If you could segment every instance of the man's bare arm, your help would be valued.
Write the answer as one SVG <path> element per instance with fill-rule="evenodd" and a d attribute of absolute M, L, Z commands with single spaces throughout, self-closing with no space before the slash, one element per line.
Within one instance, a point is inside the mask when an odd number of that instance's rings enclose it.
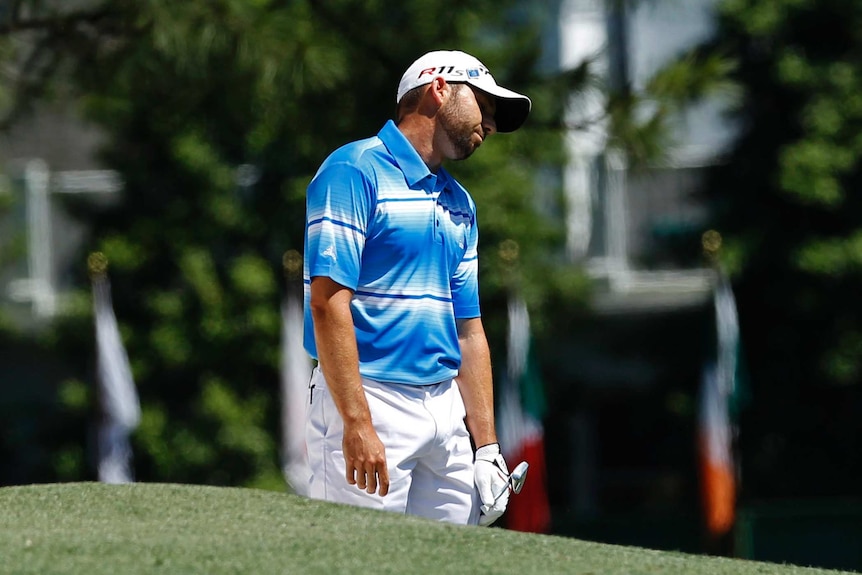
<path fill-rule="evenodd" d="M 346 466 L 345 472 L 348 483 L 354 484 L 370 493 L 378 492 L 383 497 L 389 491 L 389 478 L 384 447 L 373 427 L 371 416 L 361 380 L 357 346 L 350 305 L 353 294 L 351 290 L 326 277 L 313 277 L 311 284 L 311 307 L 319 363 L 331 395 L 344 423 L 344 434 L 343 447 Z"/>
<path fill-rule="evenodd" d="M 458 377 L 459 386 L 466 409 L 466 423 L 476 447 L 498 442 L 495 428 L 492 374 L 489 348 L 481 318 L 458 319 L 458 334 L 462 357 L 461 366 Z"/>

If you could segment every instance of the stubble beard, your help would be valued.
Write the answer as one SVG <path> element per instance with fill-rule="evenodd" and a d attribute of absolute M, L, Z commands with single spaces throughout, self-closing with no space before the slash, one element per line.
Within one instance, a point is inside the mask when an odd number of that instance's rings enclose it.
<path fill-rule="evenodd" d="M 452 160 L 462 160 L 467 158 L 475 151 L 477 147 L 472 140 L 475 131 L 473 126 L 469 125 L 462 120 L 466 115 L 462 102 L 456 98 L 452 98 L 444 109 L 441 109 L 439 116 L 440 120 L 440 124 L 447 136 L 454 152 Z"/>

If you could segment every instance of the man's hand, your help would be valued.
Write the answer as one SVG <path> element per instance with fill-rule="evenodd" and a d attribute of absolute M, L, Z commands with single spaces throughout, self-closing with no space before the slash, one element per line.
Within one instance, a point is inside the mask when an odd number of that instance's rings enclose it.
<path fill-rule="evenodd" d="M 505 511 L 509 500 L 508 471 L 505 461 L 500 452 L 499 444 L 495 443 L 478 448 L 475 455 L 474 481 L 480 495 L 482 515 L 479 520 L 479 525 L 488 526 L 498 519 Z"/>
<path fill-rule="evenodd" d="M 368 423 L 367 425 L 344 426 L 343 446 L 346 468 L 346 479 L 349 484 L 354 485 L 370 494 L 378 492 L 381 497 L 387 495 L 390 483 L 384 445 L 380 440 L 372 425 Z"/>

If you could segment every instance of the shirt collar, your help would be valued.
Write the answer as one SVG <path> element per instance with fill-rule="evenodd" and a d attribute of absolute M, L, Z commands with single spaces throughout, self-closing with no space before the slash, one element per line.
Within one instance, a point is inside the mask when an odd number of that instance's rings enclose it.
<path fill-rule="evenodd" d="M 449 177 L 445 170 L 441 167 L 436 174 L 432 173 L 409 141 L 397 127 L 393 120 L 388 120 L 379 132 L 378 136 L 386 147 L 403 173 L 409 186 L 413 186 L 425 179 L 430 177 L 432 191 L 440 191 L 446 187 Z"/>

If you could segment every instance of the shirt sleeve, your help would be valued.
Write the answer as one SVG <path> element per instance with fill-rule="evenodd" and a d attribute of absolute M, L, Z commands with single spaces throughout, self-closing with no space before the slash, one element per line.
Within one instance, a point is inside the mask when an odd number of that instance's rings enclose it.
<path fill-rule="evenodd" d="M 476 222 L 475 207 L 473 207 L 473 216 L 467 238 L 467 246 L 463 257 L 456 269 L 450 283 L 453 300 L 453 306 L 456 319 L 463 319 L 480 317 L 480 311 L 478 281 L 478 227 Z"/>
<path fill-rule="evenodd" d="M 361 258 L 365 243 L 368 223 L 373 204 L 372 187 L 363 173 L 354 165 L 342 162 L 323 167 L 307 188 L 306 216 L 305 259 L 309 278 L 324 276 L 355 291 L 358 284 Z"/>

